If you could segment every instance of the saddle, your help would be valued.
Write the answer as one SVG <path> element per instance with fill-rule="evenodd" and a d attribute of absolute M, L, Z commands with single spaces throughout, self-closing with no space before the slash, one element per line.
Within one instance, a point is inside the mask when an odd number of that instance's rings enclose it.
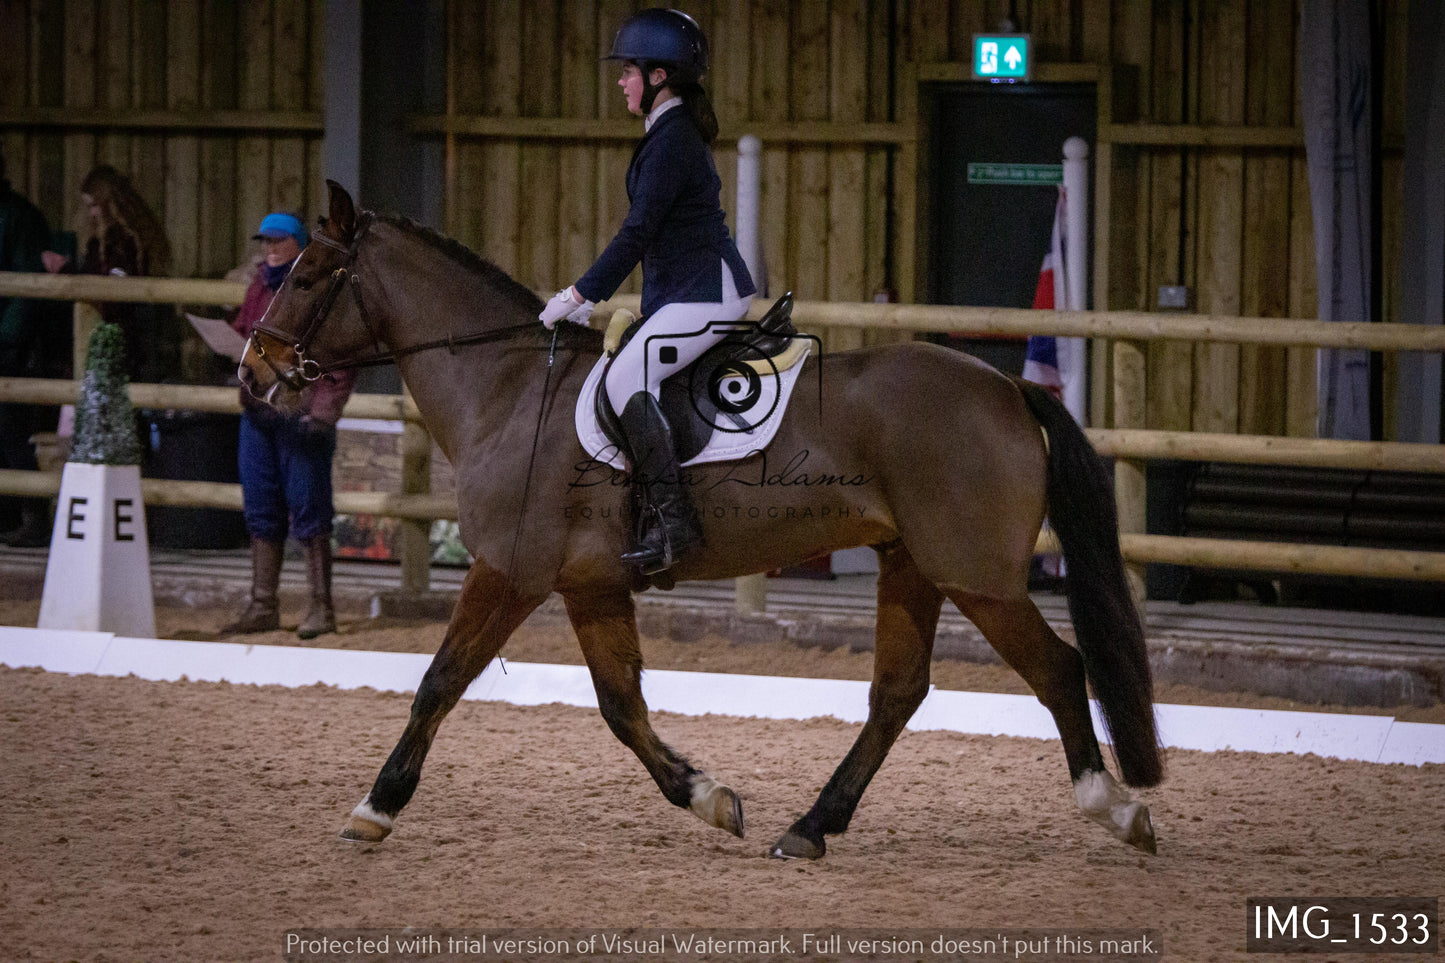
<path fill-rule="evenodd" d="M 726 338 L 692 364 L 661 382 L 660 406 L 671 427 L 679 463 L 686 463 L 703 451 L 720 422 L 734 422 L 740 431 L 750 427 L 746 418 L 718 406 L 716 386 L 720 378 L 732 376 L 748 380 L 750 370 L 755 378 L 774 376 L 793 367 L 808 355 L 809 341 L 799 337 L 790 317 L 794 299 L 790 291 L 777 300 L 757 323 L 738 321 Z M 644 319 L 635 319 L 628 311 L 617 311 L 609 323 L 604 345 L 607 352 L 607 368 L 641 327 Z M 627 442 L 605 388 L 599 387 L 595 401 L 596 422 L 608 440 L 633 461 Z M 606 368 L 600 385 L 605 386 Z"/>

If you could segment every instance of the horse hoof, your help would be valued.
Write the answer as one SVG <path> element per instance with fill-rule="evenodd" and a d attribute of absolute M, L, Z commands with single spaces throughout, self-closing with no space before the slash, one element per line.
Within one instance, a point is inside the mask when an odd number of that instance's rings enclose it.
<path fill-rule="evenodd" d="M 741 802 L 734 791 L 706 775 L 698 775 L 694 780 L 689 809 L 705 823 L 727 831 L 739 838 L 744 838 L 745 829 Z"/>
<path fill-rule="evenodd" d="M 1157 844 L 1150 815 L 1147 807 L 1140 803 L 1135 803 L 1136 809 L 1130 818 L 1126 829 L 1121 838 L 1127 843 L 1151 855 L 1157 855 Z"/>
<path fill-rule="evenodd" d="M 1085 815 L 1108 830 L 1115 837 L 1147 853 L 1157 854 L 1157 845 L 1148 809 L 1143 803 L 1131 799 L 1128 794 L 1107 771 L 1091 771 L 1083 774 L 1075 783 L 1076 800 Z"/>
<path fill-rule="evenodd" d="M 827 846 L 821 837 L 814 841 L 793 830 L 788 830 L 769 851 L 770 858 L 779 859 L 802 859 L 815 860 L 823 857 Z"/>
<path fill-rule="evenodd" d="M 339 835 L 343 839 L 360 842 L 381 842 L 391 833 L 393 826 L 391 818 L 374 810 L 370 805 L 368 795 L 351 813 L 346 824 Z"/>

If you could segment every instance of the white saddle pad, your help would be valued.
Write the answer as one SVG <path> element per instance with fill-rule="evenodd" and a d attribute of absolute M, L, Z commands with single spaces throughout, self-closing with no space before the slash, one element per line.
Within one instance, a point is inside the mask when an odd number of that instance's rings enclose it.
<path fill-rule="evenodd" d="M 794 386 L 804 367 L 805 356 L 782 372 L 758 375 L 755 383 L 740 373 L 721 378 L 715 388 L 721 411 L 708 420 L 713 426 L 710 439 L 701 452 L 682 465 L 690 465 L 739 459 L 766 447 L 777 432 Z M 588 454 L 598 461 L 626 471 L 625 458 L 603 432 L 596 419 L 596 393 L 601 385 L 607 360 L 605 354 L 594 366 L 583 386 L 576 408 L 575 423 L 579 440 Z"/>

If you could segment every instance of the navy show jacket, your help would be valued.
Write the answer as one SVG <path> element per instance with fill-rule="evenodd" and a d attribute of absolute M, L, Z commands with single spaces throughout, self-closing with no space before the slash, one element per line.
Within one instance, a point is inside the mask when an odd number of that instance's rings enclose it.
<path fill-rule="evenodd" d="M 740 296 L 756 293 L 751 277 L 727 229 L 720 203 L 721 183 L 708 145 L 704 143 L 684 104 L 661 113 L 636 148 L 625 179 L 631 207 L 619 231 L 593 265 L 574 286 L 585 299 L 602 302 L 612 295 L 641 260 L 643 271 L 641 312 L 644 319 L 669 303 L 710 303 L 722 301 L 722 262 L 727 262 Z"/>

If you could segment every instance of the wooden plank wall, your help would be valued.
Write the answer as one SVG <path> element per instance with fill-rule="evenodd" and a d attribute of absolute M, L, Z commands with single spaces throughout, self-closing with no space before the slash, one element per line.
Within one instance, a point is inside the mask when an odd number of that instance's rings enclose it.
<path fill-rule="evenodd" d="M 320 112 L 324 0 L 145 0 L 0 0 L 0 109 L 64 108 L 103 109 L 119 116 L 138 111 L 181 114 L 210 111 Z M 173 249 L 172 275 L 218 277 L 250 256 L 255 225 L 271 209 L 293 209 L 313 218 L 324 196 L 320 170 L 320 135 L 311 131 L 247 131 L 174 127 L 163 123 L 147 126 L 8 124 L 0 127 L 12 184 L 40 206 L 55 229 L 85 230 L 78 194 L 80 181 L 97 163 L 110 163 L 128 175 L 165 224 Z"/>
<path fill-rule="evenodd" d="M 1315 317 L 1317 310 L 1310 196 L 1303 148 L 1153 147 L 1132 151 L 1140 190 L 1134 219 L 1138 283 L 1134 303 L 1114 302 L 1112 308 L 1154 310 L 1159 285 L 1187 284 L 1199 312 L 1267 317 Z M 1300 0 L 1113 0 L 1113 62 L 1137 64 L 1143 78 L 1139 116 L 1144 123 L 1288 127 L 1301 125 L 1296 54 Z M 1149 348 L 1149 426 L 1154 428 L 1311 436 L 1315 435 L 1315 352 L 1311 350 L 1156 343 Z M 1399 265 L 1400 157 L 1403 123 L 1404 4 L 1385 4 L 1384 201 L 1385 320 L 1399 319 L 1393 281 Z"/>
<path fill-rule="evenodd" d="M 506 118 L 564 118 L 615 123 L 615 135 L 571 141 L 455 135 L 456 189 L 447 200 L 447 230 L 535 290 L 553 290 L 578 278 L 610 239 L 627 211 L 624 177 L 641 124 L 626 112 L 613 63 L 599 63 L 619 25 L 638 7 L 632 0 L 523 4 L 496 2 L 454 4 L 448 14 L 455 40 L 449 70 L 455 114 Z M 723 131 L 715 156 L 730 224 L 736 207 L 736 137 L 748 122 L 858 124 L 891 120 L 890 87 L 889 4 L 865 0 L 693 0 L 678 5 L 701 23 L 710 38 L 712 65 L 707 84 Z M 862 301 L 896 286 L 887 275 L 889 148 L 881 145 L 766 142 L 762 159 L 763 249 L 771 292 L 792 289 L 799 298 Z M 829 332 L 830 347 L 862 344 L 862 332 Z M 641 277 L 636 271 L 622 290 L 637 292 Z M 896 3 L 907 17 L 907 2 Z"/>
<path fill-rule="evenodd" d="M 928 194 L 917 182 L 923 144 L 815 136 L 873 125 L 915 131 L 918 66 L 968 61 L 973 32 L 996 29 L 1008 14 L 1032 34 L 1041 61 L 1129 67 L 1139 81 L 1118 114 L 1147 124 L 1291 127 L 1301 123 L 1295 49 L 1299 0 L 678 0 L 709 32 L 713 64 L 708 84 L 723 130 L 716 156 L 729 218 L 735 208 L 736 136 L 751 126 L 772 131 L 762 158 L 762 243 L 770 289 L 808 299 L 859 301 L 894 294 L 908 300 L 917 257 L 911 199 Z M 623 179 L 640 126 L 624 110 L 614 65 L 597 61 L 640 0 L 455 0 L 447 7 L 447 111 L 459 117 L 565 120 L 590 126 L 575 139 L 447 132 L 445 229 L 535 289 L 547 291 L 576 279 L 611 237 L 628 208 Z M 0 0 L 0 110 L 320 111 L 324 0 Z M 1302 147 L 1191 147 L 1127 144 L 1111 151 L 1110 264 L 1096 306 L 1151 310 L 1160 284 L 1186 284 L 1200 312 L 1310 318 L 1316 310 L 1311 213 Z M 321 203 L 320 138 L 314 131 L 31 125 L 0 125 L 12 179 L 59 226 L 76 226 L 78 182 L 95 163 L 106 160 L 128 171 L 168 225 L 179 275 L 217 276 L 243 259 L 255 221 L 270 208 L 291 207 L 313 216 Z M 1156 343 L 1149 353 L 1151 427 L 1311 435 L 1314 429 L 1313 351 Z M 1405 4 L 1385 4 L 1385 319 L 1397 318 Z M 894 336 L 834 330 L 826 345 L 838 349 Z"/>

